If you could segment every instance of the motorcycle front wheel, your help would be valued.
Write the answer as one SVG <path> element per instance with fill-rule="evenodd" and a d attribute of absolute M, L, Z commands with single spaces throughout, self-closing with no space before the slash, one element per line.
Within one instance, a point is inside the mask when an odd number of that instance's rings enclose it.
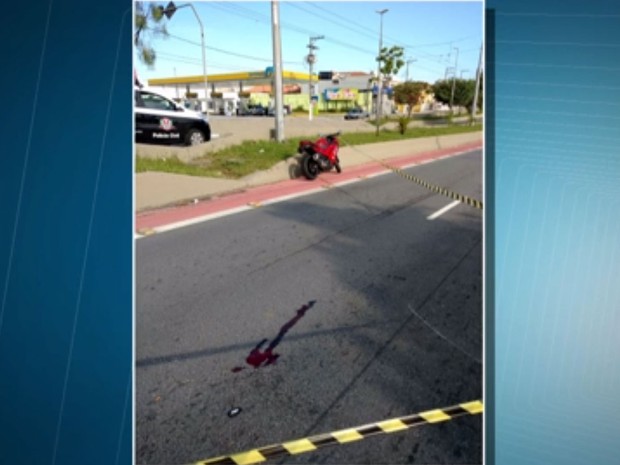
<path fill-rule="evenodd" d="M 320 169 L 318 164 L 310 155 L 306 155 L 302 160 L 302 172 L 308 180 L 314 180 L 319 175 Z"/>

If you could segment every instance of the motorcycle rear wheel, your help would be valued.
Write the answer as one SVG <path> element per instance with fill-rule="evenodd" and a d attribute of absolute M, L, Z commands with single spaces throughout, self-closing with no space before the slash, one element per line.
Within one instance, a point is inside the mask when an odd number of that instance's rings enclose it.
<path fill-rule="evenodd" d="M 310 155 L 306 155 L 302 160 L 302 172 L 308 180 L 312 180 L 316 179 L 320 171 L 320 168 L 318 164 Z"/>

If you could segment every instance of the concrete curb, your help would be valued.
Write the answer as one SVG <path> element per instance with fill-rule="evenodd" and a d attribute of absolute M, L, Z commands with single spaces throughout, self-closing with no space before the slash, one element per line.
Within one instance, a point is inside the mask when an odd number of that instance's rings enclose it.
<path fill-rule="evenodd" d="M 157 172 L 138 173 L 135 177 L 135 209 L 139 212 L 180 205 L 184 205 L 198 201 L 245 190 L 249 188 L 275 183 L 300 177 L 299 154 L 275 165 L 267 170 L 255 173 L 238 180 L 199 177 Z M 347 146 L 346 137 L 343 137 L 340 153 L 341 164 L 344 172 L 351 167 L 415 155 L 422 153 L 462 146 L 476 142 L 482 143 L 482 132 L 431 137 L 353 146 Z"/>

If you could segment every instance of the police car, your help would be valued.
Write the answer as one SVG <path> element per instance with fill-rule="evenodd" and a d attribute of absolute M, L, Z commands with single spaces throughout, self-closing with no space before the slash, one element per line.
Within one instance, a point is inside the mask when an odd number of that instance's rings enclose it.
<path fill-rule="evenodd" d="M 184 108 L 173 101 L 151 91 L 136 87 L 134 91 L 135 99 L 134 113 L 135 117 L 135 142 L 197 145 L 211 140 L 211 130 L 207 118 L 200 113 Z"/>

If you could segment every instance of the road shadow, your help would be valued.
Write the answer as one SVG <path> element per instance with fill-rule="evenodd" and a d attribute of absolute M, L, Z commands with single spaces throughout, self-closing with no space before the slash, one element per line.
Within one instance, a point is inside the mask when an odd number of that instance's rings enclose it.
<path fill-rule="evenodd" d="M 253 213 L 254 228 L 228 231 L 227 244 L 209 249 L 208 238 L 179 254 L 179 280 L 194 271 L 185 261 L 211 260 L 216 253 L 223 261 L 239 256 L 253 257 L 244 270 L 234 267 L 204 271 L 204 282 L 216 281 L 220 275 L 235 277 L 237 283 L 269 283 L 269 272 L 278 274 L 287 281 L 285 263 L 292 260 L 292 267 L 303 267 L 305 280 L 314 275 L 329 276 L 327 288 L 313 288 L 309 283 L 305 290 L 316 300 L 311 312 L 293 315 L 264 350 L 267 340 L 257 339 L 138 360 L 136 410 L 136 445 L 138 463 L 182 463 L 204 458 L 478 399 L 482 397 L 482 237 L 481 212 L 462 206 L 449 219 L 426 220 L 431 211 L 425 202 L 437 196 L 416 185 L 410 185 L 403 194 L 402 179 L 387 174 L 376 181 L 387 184 L 381 198 L 376 198 L 363 182 L 288 202 L 276 203 Z M 327 449 L 318 453 L 287 459 L 287 463 L 481 463 L 482 435 L 480 419 L 470 418 L 433 426 L 345 448 Z M 267 235 L 273 229 L 287 227 L 290 233 L 279 241 L 277 252 L 265 255 L 256 234 Z M 222 295 L 239 294 L 229 303 L 231 312 L 244 301 L 243 286 L 232 289 L 222 288 Z M 286 356 L 274 363 L 265 354 L 271 346 L 270 354 L 286 335 Z M 248 359 L 259 362 L 260 370 L 230 371 Z M 286 281 L 267 288 L 276 306 L 283 297 L 274 291 L 290 285 Z M 155 280 L 155 274 L 145 275 L 138 288 L 147 289 Z M 243 413 L 231 420 L 224 413 L 233 407 L 243 407 Z M 169 380 L 173 373 L 175 378 L 192 377 L 193 382 L 178 386 Z M 167 404 L 151 400 L 162 392 L 170 397 Z M 226 227 L 226 221 L 209 226 L 212 234 Z M 174 308 L 194 305 L 204 300 L 196 298 Z M 242 327 L 231 315 L 229 325 Z"/>

